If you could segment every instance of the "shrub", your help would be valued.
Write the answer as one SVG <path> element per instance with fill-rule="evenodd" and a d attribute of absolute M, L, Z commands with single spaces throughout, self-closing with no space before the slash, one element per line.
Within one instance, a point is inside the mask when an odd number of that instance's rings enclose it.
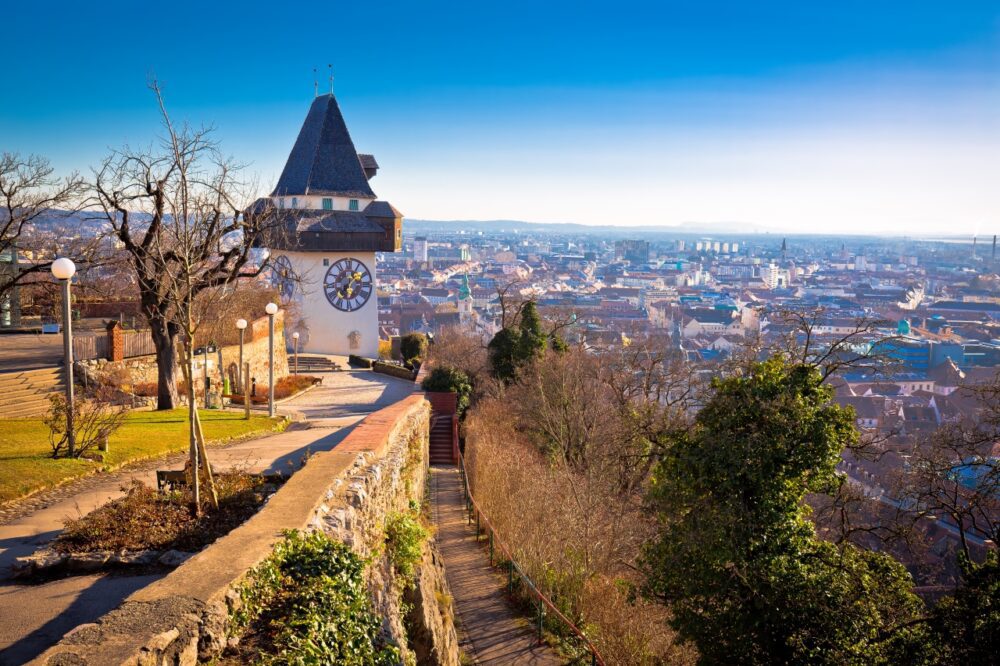
<path fill-rule="evenodd" d="M 461 370 L 455 368 L 438 366 L 434 368 L 431 372 L 423 381 L 421 385 L 425 391 L 438 392 L 452 392 L 458 394 L 457 401 L 457 411 L 460 416 L 469 405 L 473 388 L 467 374 Z"/>
<path fill-rule="evenodd" d="M 400 349 L 403 360 L 407 365 L 418 362 L 426 356 L 428 341 L 426 335 L 419 333 L 409 333 L 401 337 Z"/>
<path fill-rule="evenodd" d="M 422 556 L 422 545 L 429 535 L 428 531 L 413 514 L 394 512 L 387 515 L 385 529 L 387 554 L 396 572 L 411 584 L 418 564 Z"/>
<path fill-rule="evenodd" d="M 304 375 L 290 375 L 281 378 L 275 382 L 275 399 L 278 400 L 290 397 L 316 384 L 321 383 L 321 379 L 314 376 Z M 258 382 L 256 395 L 252 399 L 252 403 L 261 404 L 268 402 L 268 392 L 266 383 L 262 385 Z M 229 397 L 234 404 L 243 404 L 243 395 L 233 394 Z"/>
<path fill-rule="evenodd" d="M 415 378 L 416 371 L 395 364 L 385 363 L 378 361 L 374 361 L 371 366 L 374 371 L 407 380 L 413 381 Z"/>
<path fill-rule="evenodd" d="M 155 382 L 142 382 L 133 385 L 132 393 L 137 396 L 144 397 L 158 397 L 158 384 Z"/>
<path fill-rule="evenodd" d="M 233 618 L 236 629 L 250 629 L 258 640 L 242 640 L 237 649 L 247 651 L 244 661 L 267 664 L 354 664 L 368 666 L 394 665 L 400 662 L 400 650 L 381 639 L 382 620 L 373 612 L 364 581 L 364 561 L 344 544 L 333 540 L 323 532 L 302 533 L 292 530 L 276 547 L 272 555 L 250 573 L 241 590 L 242 605 Z"/>
<path fill-rule="evenodd" d="M 319 378 L 307 375 L 291 375 L 280 378 L 275 384 L 275 399 L 282 399 L 293 395 L 321 382 Z"/>
<path fill-rule="evenodd" d="M 75 399 L 73 417 L 75 439 L 74 456 L 78 458 L 105 440 L 123 425 L 129 409 L 127 405 L 114 404 L 111 400 L 114 389 L 107 387 L 100 387 L 89 397 L 80 396 Z M 50 410 L 44 421 L 49 430 L 49 441 L 52 451 L 52 458 L 69 456 L 69 433 L 67 428 L 68 404 L 63 394 L 55 394 L 50 397 Z"/>
<path fill-rule="evenodd" d="M 353 367 L 368 368 L 372 368 L 372 362 L 371 360 L 357 355 L 351 354 L 348 358 L 349 365 Z"/>
<path fill-rule="evenodd" d="M 378 345 L 378 355 L 380 359 L 385 360 L 390 360 L 392 357 L 392 344 L 390 340 L 384 340 L 380 339 Z"/>

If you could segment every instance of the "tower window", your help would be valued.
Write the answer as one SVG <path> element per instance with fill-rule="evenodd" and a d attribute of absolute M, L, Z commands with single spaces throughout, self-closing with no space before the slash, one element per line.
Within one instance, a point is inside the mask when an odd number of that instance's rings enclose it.
<path fill-rule="evenodd" d="M 283 197 L 280 197 L 278 200 L 279 205 L 279 209 L 284 209 L 285 205 L 285 201 Z"/>
<path fill-rule="evenodd" d="M 359 209 L 359 203 L 357 199 L 350 199 L 349 202 L 349 210 L 352 211 L 358 211 Z"/>
<path fill-rule="evenodd" d="M 322 202 L 322 206 L 323 210 L 333 210 L 333 202 L 332 198 L 323 198 Z"/>
<path fill-rule="evenodd" d="M 298 208 L 298 202 L 297 197 L 292 197 L 291 204 L 292 208 Z"/>
<path fill-rule="evenodd" d="M 330 261 L 329 258 L 323 258 L 323 266 L 329 266 Z"/>

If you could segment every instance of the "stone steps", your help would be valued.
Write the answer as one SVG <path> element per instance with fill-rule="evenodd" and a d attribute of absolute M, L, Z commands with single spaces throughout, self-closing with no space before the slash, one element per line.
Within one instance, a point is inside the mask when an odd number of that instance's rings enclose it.
<path fill-rule="evenodd" d="M 13 418 L 39 415 L 48 412 L 50 405 L 48 396 L 64 391 L 63 370 L 59 367 L 0 374 L 0 418 Z"/>
<path fill-rule="evenodd" d="M 298 369 L 300 373 L 317 372 L 334 372 L 340 369 L 338 365 L 327 357 L 305 356 L 300 355 L 298 361 Z M 293 357 L 289 356 L 289 366 L 293 368 L 294 364 Z"/>
<path fill-rule="evenodd" d="M 449 414 L 439 414 L 434 414 L 433 424 L 430 430 L 429 443 L 429 455 L 431 464 L 453 464 L 453 416 Z"/>

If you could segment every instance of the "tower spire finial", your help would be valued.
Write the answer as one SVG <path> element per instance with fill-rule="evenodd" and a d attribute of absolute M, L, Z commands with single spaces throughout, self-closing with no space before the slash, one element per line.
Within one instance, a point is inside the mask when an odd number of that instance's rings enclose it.
<path fill-rule="evenodd" d="M 314 96 L 318 96 L 318 85 L 317 70 L 314 66 L 313 70 L 314 78 Z"/>
<path fill-rule="evenodd" d="M 334 91 L 333 86 L 334 74 L 333 76 L 332 64 L 328 64 L 329 77 L 330 93 L 332 95 Z"/>

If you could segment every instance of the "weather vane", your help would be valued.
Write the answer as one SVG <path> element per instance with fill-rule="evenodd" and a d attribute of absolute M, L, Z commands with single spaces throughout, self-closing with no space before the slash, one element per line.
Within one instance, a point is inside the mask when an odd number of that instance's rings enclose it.
<path fill-rule="evenodd" d="M 332 64 L 328 64 L 329 76 L 330 93 L 332 96 L 333 92 L 333 83 L 334 77 L 332 68 Z"/>

